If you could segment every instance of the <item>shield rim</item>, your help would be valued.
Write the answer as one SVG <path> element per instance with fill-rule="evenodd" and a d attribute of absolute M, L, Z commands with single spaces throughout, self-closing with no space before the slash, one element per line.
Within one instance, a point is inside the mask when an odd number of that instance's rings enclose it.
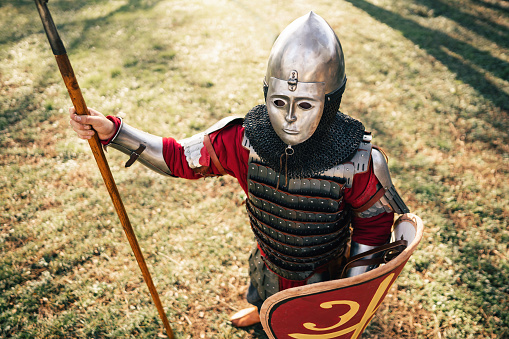
<path fill-rule="evenodd" d="M 269 325 L 271 320 L 272 310 L 275 306 L 286 300 L 290 300 L 323 292 L 341 289 L 347 287 L 356 286 L 386 275 L 395 270 L 402 265 L 404 266 L 417 247 L 423 236 L 424 228 L 422 219 L 416 215 L 411 213 L 405 213 L 397 219 L 394 225 L 405 221 L 409 222 L 415 227 L 416 231 L 415 237 L 408 247 L 395 258 L 386 264 L 368 272 L 353 277 L 329 281 L 296 287 L 281 291 L 266 299 L 260 310 L 260 317 L 262 325 L 269 338 L 273 339 L 277 339 L 274 335 Z M 391 284 L 398 278 L 395 276 Z"/>

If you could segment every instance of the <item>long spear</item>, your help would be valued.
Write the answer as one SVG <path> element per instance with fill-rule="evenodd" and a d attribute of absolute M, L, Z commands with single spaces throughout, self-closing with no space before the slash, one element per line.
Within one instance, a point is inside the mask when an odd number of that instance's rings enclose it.
<path fill-rule="evenodd" d="M 147 285 L 169 338 L 174 339 L 173 333 L 148 269 L 119 193 L 104 153 L 99 139 L 96 132 L 92 138 L 88 140 L 90 146 L 119 218 Z M 47 5 L 48 0 L 35 0 L 36 5 L 44 27 L 48 39 L 70 97 L 78 115 L 90 115 L 83 97 L 62 41 L 60 38 Z"/>

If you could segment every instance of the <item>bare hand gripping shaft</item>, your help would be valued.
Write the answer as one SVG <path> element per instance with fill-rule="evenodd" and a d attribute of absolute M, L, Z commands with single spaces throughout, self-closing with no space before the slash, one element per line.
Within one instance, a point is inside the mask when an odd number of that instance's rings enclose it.
<path fill-rule="evenodd" d="M 89 139 L 89 144 L 93 153 L 104 181 L 125 232 L 152 297 L 169 338 L 174 339 L 173 333 L 153 282 L 135 235 L 117 188 L 108 164 L 100 141 L 96 133 L 93 138 Z M 54 55 L 56 59 L 59 69 L 74 106 L 78 115 L 89 115 L 88 110 L 64 47 L 50 13 L 47 7 L 47 0 L 35 0 L 36 5 Z"/>

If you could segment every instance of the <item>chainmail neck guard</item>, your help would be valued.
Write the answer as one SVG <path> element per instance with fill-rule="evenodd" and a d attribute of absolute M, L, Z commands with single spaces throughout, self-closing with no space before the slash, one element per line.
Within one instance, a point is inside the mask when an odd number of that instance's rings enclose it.
<path fill-rule="evenodd" d="M 245 133 L 251 145 L 263 162 L 278 172 L 294 178 L 307 178 L 315 176 L 324 172 L 331 168 L 351 159 L 357 150 L 364 134 L 364 127 L 362 123 L 338 111 L 344 87 L 339 93 L 334 93 L 326 96 L 324 111 L 320 122 L 316 130 L 310 138 L 302 143 L 292 146 L 294 154 L 290 156 L 285 156 L 286 145 L 277 135 L 273 129 L 268 115 L 266 105 L 258 105 L 251 109 L 247 114 L 244 121 Z"/>

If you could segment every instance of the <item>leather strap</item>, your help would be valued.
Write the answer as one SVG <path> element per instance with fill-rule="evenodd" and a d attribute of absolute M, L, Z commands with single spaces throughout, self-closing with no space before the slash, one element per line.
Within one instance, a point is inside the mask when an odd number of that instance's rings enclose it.
<path fill-rule="evenodd" d="M 386 190 L 382 187 L 377 191 L 373 197 L 369 199 L 366 203 L 358 208 L 354 209 L 351 210 L 356 213 L 361 213 L 367 210 L 375 204 L 386 192 Z"/>
<path fill-rule="evenodd" d="M 220 173 L 222 175 L 228 174 L 226 172 L 220 163 L 216 153 L 211 143 L 211 141 L 209 135 L 205 135 L 204 138 L 203 142 L 210 156 L 211 160 Z"/>
<path fill-rule="evenodd" d="M 376 265 L 386 263 L 393 259 L 398 255 L 405 250 L 408 244 L 407 240 L 399 240 L 394 242 L 393 242 L 359 254 L 351 257 L 345 265 L 342 271 L 341 277 L 344 277 L 348 269 L 355 267 L 361 266 L 365 266 Z M 361 259 L 367 256 L 379 253 L 381 252 L 386 252 L 380 257 L 368 259 Z"/>
<path fill-rule="evenodd" d="M 125 167 L 127 168 L 131 166 L 138 158 L 141 154 L 146 148 L 146 146 L 142 144 L 140 144 L 139 148 L 131 153 L 129 160 L 126 162 Z"/>

